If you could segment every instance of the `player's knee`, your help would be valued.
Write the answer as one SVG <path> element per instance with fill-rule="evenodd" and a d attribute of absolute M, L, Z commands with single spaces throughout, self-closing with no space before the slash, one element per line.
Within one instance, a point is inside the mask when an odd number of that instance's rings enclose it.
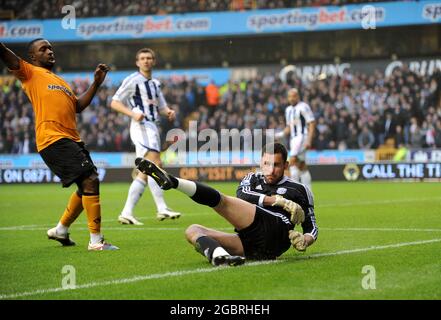
<path fill-rule="evenodd" d="M 161 167 L 162 165 L 159 153 L 154 151 L 149 151 L 145 156 L 145 158 L 154 163 L 158 166 Z"/>
<path fill-rule="evenodd" d="M 191 224 L 185 231 L 185 236 L 187 240 L 188 241 L 193 244 L 194 244 L 199 237 L 205 235 L 204 228 L 203 226 L 196 224 Z"/>
<path fill-rule="evenodd" d="M 148 176 L 145 174 L 139 171 L 137 175 L 134 177 L 137 179 L 139 179 L 145 182 L 147 182 Z"/>
<path fill-rule="evenodd" d="M 157 166 L 162 167 L 162 163 L 160 158 L 159 155 L 156 155 L 152 157 L 150 158 L 152 159 L 148 159 L 153 162 L 157 165 Z"/>
<path fill-rule="evenodd" d="M 90 176 L 82 180 L 81 185 L 82 189 L 82 193 L 85 195 L 99 195 L 99 179 L 97 174 L 93 172 Z"/>

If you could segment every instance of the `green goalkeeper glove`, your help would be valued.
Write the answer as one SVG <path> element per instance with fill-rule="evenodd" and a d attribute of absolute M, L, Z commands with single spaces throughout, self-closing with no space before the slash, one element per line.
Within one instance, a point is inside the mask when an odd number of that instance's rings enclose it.
<path fill-rule="evenodd" d="M 289 238 L 294 249 L 295 249 L 298 251 L 304 252 L 306 250 L 307 246 L 304 235 L 302 233 L 292 230 L 290 230 L 289 233 Z"/>
<path fill-rule="evenodd" d="M 283 208 L 283 209 L 291 214 L 291 222 L 295 225 L 303 223 L 305 219 L 305 215 L 303 210 L 300 205 L 279 195 L 276 195 L 275 198 L 276 199 L 272 206 L 278 206 Z"/>

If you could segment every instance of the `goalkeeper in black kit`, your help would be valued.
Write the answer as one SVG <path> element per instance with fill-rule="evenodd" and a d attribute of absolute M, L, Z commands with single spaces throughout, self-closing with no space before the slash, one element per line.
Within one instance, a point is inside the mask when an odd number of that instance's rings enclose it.
<path fill-rule="evenodd" d="M 281 143 L 266 144 L 262 150 L 261 173 L 249 173 L 242 181 L 237 191 L 237 197 L 227 196 L 204 184 L 174 177 L 148 160 L 139 158 L 136 161 L 137 168 L 142 172 L 152 177 L 163 190 L 174 188 L 186 194 L 197 203 L 209 206 L 235 227 L 235 233 L 228 233 L 212 229 L 201 225 L 193 224 L 187 228 L 185 234 L 188 241 L 215 266 L 224 265 L 236 266 L 244 263 L 245 259 L 256 260 L 276 259 L 291 247 L 299 251 L 305 251 L 307 247 L 313 244 L 317 238 L 318 232 L 314 212 L 314 202 L 312 193 L 305 185 L 294 182 L 283 174 L 288 167 L 286 148 Z M 300 223 L 304 232 L 295 231 L 294 227 Z"/>

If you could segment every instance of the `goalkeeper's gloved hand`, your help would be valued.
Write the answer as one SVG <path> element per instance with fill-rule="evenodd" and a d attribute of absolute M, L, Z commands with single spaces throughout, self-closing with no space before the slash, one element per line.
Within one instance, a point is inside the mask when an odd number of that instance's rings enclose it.
<path fill-rule="evenodd" d="M 295 249 L 298 251 L 304 252 L 306 250 L 307 246 L 304 235 L 302 233 L 292 230 L 290 230 L 289 233 L 289 238 L 294 249 Z"/>
<path fill-rule="evenodd" d="M 305 219 L 305 215 L 303 210 L 300 205 L 279 195 L 276 195 L 275 198 L 276 199 L 272 206 L 279 206 L 283 208 L 283 209 L 291 214 L 291 222 L 295 225 L 303 223 Z"/>

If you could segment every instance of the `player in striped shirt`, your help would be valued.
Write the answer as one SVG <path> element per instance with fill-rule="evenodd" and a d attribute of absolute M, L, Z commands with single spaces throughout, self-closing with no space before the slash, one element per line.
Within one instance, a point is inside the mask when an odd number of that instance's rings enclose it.
<path fill-rule="evenodd" d="M 305 162 L 305 155 L 307 150 L 311 148 L 316 125 L 314 116 L 309 105 L 302 101 L 300 101 L 299 93 L 296 88 L 292 88 L 288 92 L 287 96 L 289 104 L 285 111 L 285 118 L 286 126 L 282 133 L 276 134 L 277 139 L 289 134 L 290 175 L 293 180 L 298 181 L 306 185 L 311 189 L 311 176 Z"/>
<path fill-rule="evenodd" d="M 139 70 L 126 78 L 124 80 L 112 99 L 111 108 L 132 118 L 130 128 L 130 133 L 131 139 L 136 148 L 136 156 L 148 159 L 158 165 L 161 166 L 160 156 L 161 146 L 159 133 L 157 125 L 160 116 L 166 116 L 170 122 L 175 119 L 175 112 L 168 107 L 165 99 L 161 90 L 161 85 L 159 81 L 152 77 L 152 71 L 156 61 L 154 50 L 147 48 L 143 48 L 138 51 L 136 55 L 136 64 Z M 157 218 L 161 221 L 168 218 L 172 219 L 179 218 L 180 212 L 175 212 L 168 208 L 165 202 L 162 190 L 152 178 L 138 171 L 137 175 L 130 186 L 127 199 L 124 207 L 118 219 L 121 224 L 128 224 L 143 225 L 133 214 L 134 207 L 141 197 L 148 182 L 148 184 L 157 207 Z"/>

